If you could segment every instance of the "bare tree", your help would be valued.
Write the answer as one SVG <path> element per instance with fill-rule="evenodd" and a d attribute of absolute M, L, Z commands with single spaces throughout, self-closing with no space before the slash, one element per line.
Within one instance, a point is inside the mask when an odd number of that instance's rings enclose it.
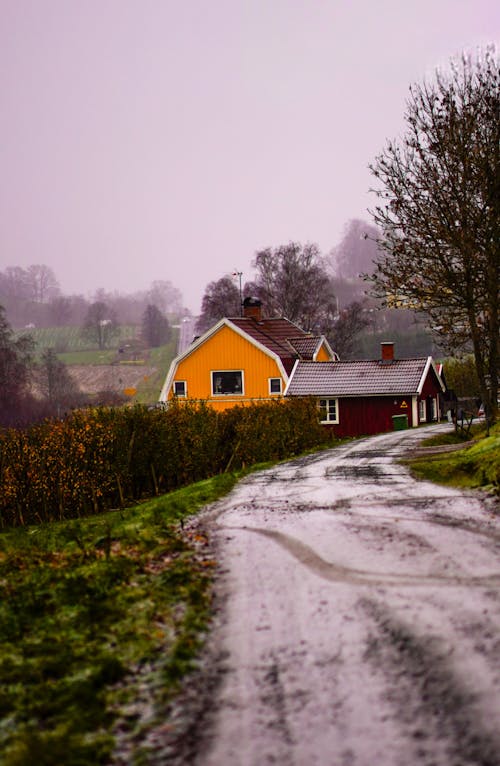
<path fill-rule="evenodd" d="M 39 363 L 37 367 L 36 378 L 40 391 L 50 406 L 51 414 L 59 416 L 63 413 L 63 408 L 72 406 L 81 402 L 82 396 L 76 383 L 71 376 L 65 364 L 59 360 L 55 351 L 51 348 L 47 348 L 43 352 Z"/>
<path fill-rule="evenodd" d="M 38 303 L 44 303 L 56 297 L 60 294 L 60 289 L 59 284 L 52 269 L 44 264 L 34 264 L 29 267 L 27 271 L 27 279 L 29 287 L 31 300 Z"/>
<path fill-rule="evenodd" d="M 108 346 L 113 338 L 118 334 L 119 330 L 114 311 L 109 308 L 104 302 L 98 301 L 93 303 L 89 306 L 82 331 L 83 336 L 87 338 L 90 342 L 95 342 L 100 350 Z"/>
<path fill-rule="evenodd" d="M 239 316 L 241 312 L 240 294 L 235 282 L 231 277 L 225 276 L 218 280 L 208 283 L 202 300 L 201 313 L 197 321 L 195 330 L 197 334 L 203 333 L 223 317 Z"/>
<path fill-rule="evenodd" d="M 382 233 L 378 241 L 383 253 L 377 258 L 377 268 L 372 278 L 374 292 L 388 303 L 426 313 L 430 316 L 433 330 L 453 354 L 470 344 L 473 350 L 481 391 L 487 414 L 496 417 L 499 375 L 500 227 L 500 73 L 498 56 L 489 48 L 474 60 L 465 56 L 452 62 L 449 73 L 437 72 L 433 82 L 411 87 L 406 113 L 406 133 L 399 142 L 389 142 L 371 169 L 379 183 L 376 193 L 381 201 L 372 214 Z"/>
<path fill-rule="evenodd" d="M 149 304 L 145 310 L 142 319 L 142 336 L 145 342 L 151 347 L 158 347 L 167 343 L 171 337 L 171 329 L 168 321 L 164 314 L 159 309 L 156 305 Z"/>
<path fill-rule="evenodd" d="M 379 253 L 377 242 L 379 235 L 377 227 L 360 219 L 351 219 L 345 226 L 342 238 L 338 245 L 333 248 L 330 254 L 336 276 L 342 279 L 356 279 L 373 272 L 376 260 Z"/>
<path fill-rule="evenodd" d="M 356 342 L 361 334 L 371 323 L 370 314 L 366 300 L 365 302 L 354 302 L 341 311 L 331 329 L 326 333 L 329 341 L 332 347 L 341 359 L 348 359 L 352 357 L 356 347 Z"/>
<path fill-rule="evenodd" d="M 253 264 L 257 272 L 256 283 L 258 296 L 262 301 L 264 311 L 269 315 L 283 316 L 307 330 L 321 331 L 332 323 L 337 311 L 336 300 L 331 279 L 326 270 L 317 245 L 291 242 L 273 249 L 269 248 L 257 252 Z"/>
<path fill-rule="evenodd" d="M 148 304 L 154 305 L 164 314 L 168 314 L 176 316 L 180 316 L 182 312 L 182 295 L 179 289 L 173 286 L 171 282 L 167 280 L 154 280 L 151 285 L 147 295 Z"/>
<path fill-rule="evenodd" d="M 16 338 L 6 318 L 4 309 L 0 305 L 0 425 L 5 426 L 18 425 L 20 414 L 24 408 L 24 401 L 28 394 L 34 348 L 34 342 L 30 335 L 26 335 Z"/>
<path fill-rule="evenodd" d="M 20 267 L 14 266 L 8 266 L 4 272 L 0 272 L 0 295 L 5 299 L 24 300 L 28 300 L 30 296 L 30 289 L 26 270 Z"/>

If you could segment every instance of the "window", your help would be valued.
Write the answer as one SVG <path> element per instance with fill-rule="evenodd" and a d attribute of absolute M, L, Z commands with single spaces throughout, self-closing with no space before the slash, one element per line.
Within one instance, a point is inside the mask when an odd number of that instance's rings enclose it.
<path fill-rule="evenodd" d="M 335 423 L 339 423 L 338 410 L 338 399 L 319 399 L 319 406 L 321 414 L 321 422 L 331 424 Z"/>
<path fill-rule="evenodd" d="M 174 396 L 181 397 L 187 397 L 187 390 L 186 381 L 182 381 L 176 380 L 178 381 L 174 381 L 173 390 Z"/>
<path fill-rule="evenodd" d="M 426 420 L 425 401 L 421 400 L 419 402 L 419 419 L 420 421 L 424 421 Z"/>
<path fill-rule="evenodd" d="M 226 395 L 230 394 L 241 395 L 243 394 L 243 373 L 240 369 L 233 371 L 214 371 L 211 373 L 212 377 L 212 395 Z"/>
<path fill-rule="evenodd" d="M 281 382 L 282 384 L 281 378 L 269 378 L 269 393 L 272 394 L 281 394 L 282 389 Z"/>

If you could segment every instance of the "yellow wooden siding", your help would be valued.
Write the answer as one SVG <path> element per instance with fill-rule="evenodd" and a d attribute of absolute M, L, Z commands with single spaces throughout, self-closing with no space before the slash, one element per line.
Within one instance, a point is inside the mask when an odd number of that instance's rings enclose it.
<path fill-rule="evenodd" d="M 322 342 L 319 350 L 316 356 L 316 361 L 320 362 L 327 361 L 331 361 L 332 359 L 331 355 L 328 351 L 324 342 Z"/>
<path fill-rule="evenodd" d="M 208 400 L 220 410 L 249 400 L 275 398 L 277 395 L 269 396 L 269 378 L 282 377 L 275 359 L 269 356 L 230 328 L 223 326 L 218 331 L 178 364 L 173 381 L 186 381 L 188 398 Z M 211 373 L 218 370 L 243 370 L 244 395 L 226 395 L 212 396 L 211 387 Z M 282 378 L 282 392 L 286 383 Z M 167 395 L 172 398 L 172 387 Z"/>

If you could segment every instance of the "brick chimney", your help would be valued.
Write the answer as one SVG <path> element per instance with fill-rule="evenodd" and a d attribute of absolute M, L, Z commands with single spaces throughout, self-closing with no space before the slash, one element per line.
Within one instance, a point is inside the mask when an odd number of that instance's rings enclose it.
<path fill-rule="evenodd" d="M 381 360 L 380 360 L 382 364 L 391 364 L 394 360 L 394 342 L 382 342 L 381 345 Z"/>
<path fill-rule="evenodd" d="M 262 304 L 260 300 L 254 297 L 246 297 L 243 302 L 243 315 L 248 318 L 252 318 L 258 322 L 262 321 Z"/>

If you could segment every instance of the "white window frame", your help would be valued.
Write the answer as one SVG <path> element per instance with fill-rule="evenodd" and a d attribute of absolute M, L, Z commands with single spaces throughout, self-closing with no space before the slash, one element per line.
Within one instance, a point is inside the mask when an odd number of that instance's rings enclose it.
<path fill-rule="evenodd" d="M 181 398 L 186 398 L 187 396 L 187 381 L 183 380 L 174 380 L 173 383 L 172 388 L 174 397 Z M 178 393 L 176 390 L 176 386 L 180 383 L 183 387 L 183 393 Z"/>
<path fill-rule="evenodd" d="M 222 370 L 216 369 L 218 370 L 210 370 L 210 379 L 211 395 L 215 397 L 240 396 L 244 396 L 245 387 L 244 374 L 244 370 L 240 369 L 230 369 Z M 221 392 L 216 392 L 214 384 L 215 382 L 214 376 L 220 373 L 239 373 L 241 377 L 241 391 L 237 392 L 229 392 L 225 393 Z"/>
<path fill-rule="evenodd" d="M 319 421 L 323 424 L 333 425 L 334 424 L 339 424 L 339 402 L 338 398 L 332 397 L 323 397 L 318 400 L 318 408 L 321 410 L 326 408 L 326 418 Z M 330 402 L 335 402 L 334 406 L 335 410 L 334 417 L 330 417 Z M 325 402 L 325 407 L 322 406 L 322 402 Z"/>
<path fill-rule="evenodd" d="M 269 395 L 273 396 L 277 396 L 282 394 L 282 381 L 281 377 L 270 377 L 268 380 L 268 385 Z M 272 382 L 274 381 L 278 381 L 279 385 L 279 391 L 273 391 L 272 388 Z"/>
<path fill-rule="evenodd" d="M 419 404 L 419 422 L 422 422 L 426 420 L 426 403 L 424 399 L 420 399 Z"/>

